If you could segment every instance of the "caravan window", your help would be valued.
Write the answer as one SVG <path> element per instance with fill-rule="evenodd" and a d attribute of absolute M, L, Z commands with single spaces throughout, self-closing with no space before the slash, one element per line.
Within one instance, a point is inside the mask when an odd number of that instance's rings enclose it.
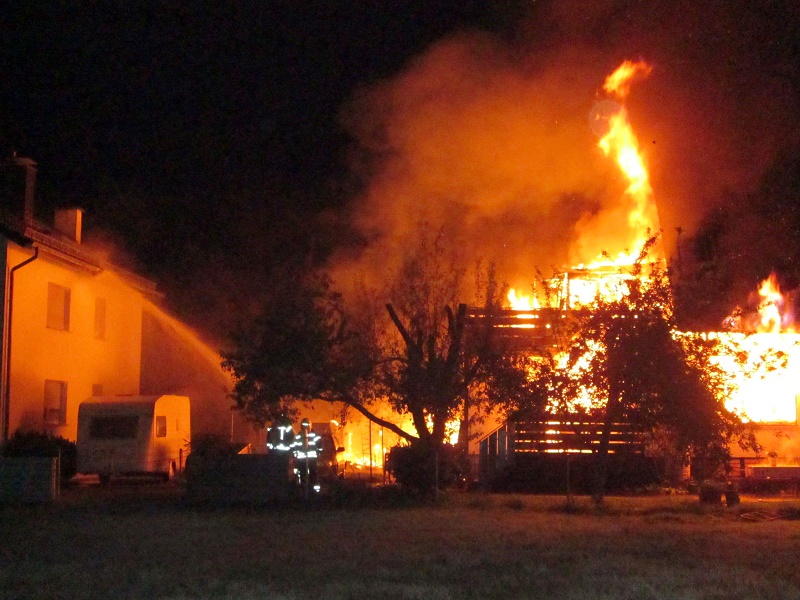
<path fill-rule="evenodd" d="M 167 421 L 165 416 L 156 416 L 156 437 L 166 437 Z"/>
<path fill-rule="evenodd" d="M 103 416 L 93 418 L 90 423 L 90 437 L 97 439 L 135 439 L 137 436 L 138 424 L 138 416 Z"/>

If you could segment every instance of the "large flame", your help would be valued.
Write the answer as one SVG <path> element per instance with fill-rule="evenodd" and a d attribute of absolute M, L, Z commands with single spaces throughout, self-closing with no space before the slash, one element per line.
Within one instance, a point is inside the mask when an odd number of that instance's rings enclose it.
<path fill-rule="evenodd" d="M 601 138 L 598 145 L 605 155 L 613 157 L 629 183 L 624 195 L 630 206 L 627 215 L 629 229 L 634 235 L 633 243 L 627 247 L 634 249 L 634 253 L 623 251 L 611 257 L 602 257 L 586 267 L 591 269 L 609 265 L 632 264 L 637 257 L 635 250 L 643 246 L 649 234 L 658 230 L 659 225 L 653 193 L 645 163 L 639 148 L 639 143 L 630 123 L 626 106 L 620 102 L 616 111 L 609 115 L 607 121 L 607 132 Z M 626 60 L 610 75 L 606 78 L 603 89 L 621 101 L 628 95 L 632 81 L 638 75 L 648 76 L 652 68 L 642 61 L 635 63 Z"/>
<path fill-rule="evenodd" d="M 620 229 L 619 241 L 635 251 L 606 252 L 588 264 L 582 264 L 566 271 L 561 288 L 567 299 L 558 306 L 588 305 L 600 297 L 610 299 L 623 289 L 618 278 L 626 276 L 619 268 L 634 263 L 650 232 L 658 231 L 658 219 L 647 169 L 623 102 L 629 92 L 632 81 L 639 76 L 647 76 L 652 68 L 644 62 L 625 61 L 604 81 L 603 90 L 616 101 L 605 103 L 606 114 L 601 115 L 607 127 L 598 144 L 605 155 L 613 158 L 628 182 L 623 199 L 627 208 L 627 231 Z M 758 320 L 750 322 L 750 333 L 721 333 L 716 335 L 728 336 L 751 356 L 744 365 L 729 357 L 719 357 L 719 364 L 729 375 L 736 389 L 726 404 L 746 419 L 761 422 L 796 422 L 800 379 L 800 335 L 795 333 L 791 311 L 777 284 L 777 277 L 773 274 L 759 286 L 760 298 Z M 520 311 L 529 311 L 539 307 L 536 298 L 522 295 L 512 288 L 508 296 L 510 307 Z M 661 247 L 655 249 L 655 260 L 663 260 Z M 583 404 L 588 402 L 597 395 L 587 391 Z"/>
<path fill-rule="evenodd" d="M 737 388 L 726 405 L 729 409 L 737 411 L 747 419 L 759 422 L 795 422 L 797 418 L 797 398 L 800 386 L 800 336 L 795 331 L 792 312 L 777 283 L 777 275 L 773 273 L 760 284 L 758 291 L 760 299 L 757 319 L 749 324 L 749 335 L 740 332 L 739 345 L 749 352 L 748 364 L 743 365 L 730 361 L 721 365 L 731 376 Z M 774 357 L 759 368 L 758 363 L 766 356 Z"/>
<path fill-rule="evenodd" d="M 528 295 L 519 293 L 512 287 L 507 294 L 507 298 L 509 305 L 513 310 L 522 311 L 530 311 L 540 307 L 539 299 L 534 294 Z"/>
<path fill-rule="evenodd" d="M 765 423 L 793 423 L 797 421 L 797 394 L 800 388 L 800 335 L 792 333 L 755 333 L 750 335 L 731 333 L 721 335 L 735 336 L 739 347 L 748 353 L 747 363 L 742 365 L 728 357 L 721 360 L 720 365 L 729 375 L 736 388 L 726 403 L 726 407 L 737 412 L 746 420 Z M 773 358 L 761 363 L 764 356 Z"/>
<path fill-rule="evenodd" d="M 628 182 L 623 199 L 626 209 L 627 231 L 620 231 L 619 241 L 622 248 L 605 248 L 603 253 L 587 264 L 579 264 L 571 269 L 576 276 L 570 277 L 567 293 L 569 306 L 589 304 L 599 297 L 611 299 L 619 296 L 624 286 L 619 286 L 620 268 L 631 265 L 638 259 L 640 250 L 646 244 L 648 237 L 659 229 L 658 216 L 645 162 L 639 149 L 639 144 L 628 117 L 628 112 L 623 102 L 635 77 L 649 75 L 651 67 L 644 62 L 625 61 L 611 74 L 607 77 L 603 86 L 604 91 L 618 101 L 612 104 L 614 109 L 606 118 L 606 131 L 599 141 L 598 146 L 605 155 L 613 158 Z M 661 261 L 660 248 L 653 248 L 657 255 L 651 257 Z"/>
<path fill-rule="evenodd" d="M 607 130 L 597 144 L 605 155 L 613 157 L 629 183 L 624 195 L 627 212 L 628 235 L 621 232 L 620 244 L 624 249 L 606 248 L 589 263 L 576 265 L 567 270 L 574 275 L 567 275 L 562 293 L 566 294 L 565 303 L 569 307 L 590 304 L 599 297 L 608 298 L 618 297 L 623 286 L 619 286 L 620 268 L 631 265 L 638 259 L 640 250 L 646 244 L 648 237 L 659 229 L 657 212 L 646 166 L 639 149 L 639 143 L 628 118 L 627 110 L 622 102 L 627 96 L 634 78 L 649 75 L 651 68 L 646 62 L 625 61 L 605 79 L 603 90 L 617 102 L 607 102 L 605 106 L 614 106 L 614 111 L 602 116 Z M 534 296 L 525 295 L 512 288 L 507 297 L 510 308 L 517 310 L 531 310 L 539 307 L 539 300 Z M 651 250 L 657 252 L 656 260 L 664 260 L 659 247 Z"/>
<path fill-rule="evenodd" d="M 603 88 L 606 92 L 623 100 L 628 95 L 632 81 L 639 74 L 645 76 L 649 75 L 652 69 L 650 65 L 643 61 L 634 62 L 626 60 L 611 74 L 607 77 L 604 83 Z"/>

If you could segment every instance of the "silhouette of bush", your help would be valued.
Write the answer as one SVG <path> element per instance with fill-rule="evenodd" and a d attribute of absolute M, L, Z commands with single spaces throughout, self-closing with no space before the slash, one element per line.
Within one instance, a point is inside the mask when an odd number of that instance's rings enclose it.
<path fill-rule="evenodd" d="M 30 431 L 26 432 L 18 431 L 2 446 L 2 456 L 7 457 L 60 457 L 60 475 L 62 483 L 68 481 L 77 473 L 77 451 L 76 444 L 64 438 L 43 433 Z"/>
<path fill-rule="evenodd" d="M 422 443 L 417 443 L 407 446 L 395 446 L 390 451 L 387 463 L 387 470 L 403 488 L 409 491 L 427 494 L 438 488 L 452 487 L 462 482 L 466 471 L 461 454 L 456 447 L 446 444 L 441 446 L 438 451 Z"/>
<path fill-rule="evenodd" d="M 193 436 L 190 445 L 191 454 L 198 456 L 225 456 L 236 455 L 244 448 L 244 444 L 232 442 L 222 436 L 210 434 Z"/>

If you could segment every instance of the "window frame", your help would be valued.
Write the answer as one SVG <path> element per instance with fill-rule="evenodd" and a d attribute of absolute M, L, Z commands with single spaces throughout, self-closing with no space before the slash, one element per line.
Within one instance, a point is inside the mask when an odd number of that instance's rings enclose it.
<path fill-rule="evenodd" d="M 47 329 L 62 331 L 70 331 L 71 303 L 71 289 L 67 287 L 48 281 L 47 303 L 46 324 Z M 56 300 L 60 300 L 60 306 L 56 305 Z"/>
<path fill-rule="evenodd" d="M 167 436 L 167 417 L 163 415 L 155 416 L 155 432 L 156 438 L 163 438 Z"/>
<path fill-rule="evenodd" d="M 46 427 L 59 427 L 67 425 L 67 410 L 68 382 L 60 380 L 46 379 L 44 381 L 43 408 L 43 422 Z M 58 395 L 58 399 L 56 400 L 54 393 Z M 58 404 L 57 408 L 53 405 Z M 51 417 L 55 414 L 56 418 Z"/>

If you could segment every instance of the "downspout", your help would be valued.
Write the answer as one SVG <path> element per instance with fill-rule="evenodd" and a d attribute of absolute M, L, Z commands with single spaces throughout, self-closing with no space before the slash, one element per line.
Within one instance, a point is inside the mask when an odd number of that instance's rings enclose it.
<path fill-rule="evenodd" d="M 11 359 L 12 329 L 14 281 L 14 276 L 16 271 L 32 262 L 38 258 L 39 250 L 38 246 L 35 246 L 33 256 L 16 265 L 10 269 L 9 274 L 8 301 L 7 321 L 5 347 L 6 357 L 5 366 L 6 370 L 5 375 L 5 388 L 3 394 L 4 399 L 3 408 L 3 421 L 2 442 L 6 442 L 9 438 L 10 401 Z"/>

